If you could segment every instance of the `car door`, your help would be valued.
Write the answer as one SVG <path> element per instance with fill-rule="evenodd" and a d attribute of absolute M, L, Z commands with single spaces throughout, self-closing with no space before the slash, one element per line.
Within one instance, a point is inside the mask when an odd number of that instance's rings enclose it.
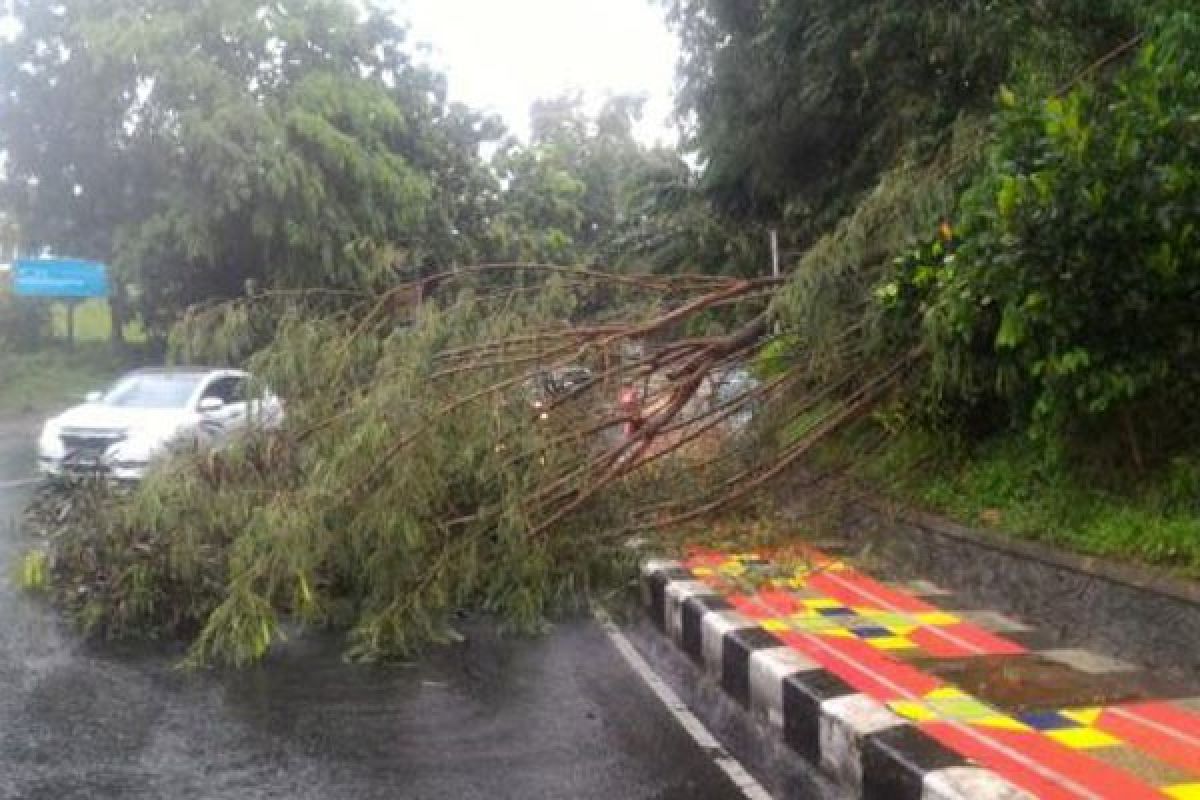
<path fill-rule="evenodd" d="M 218 444 L 246 427 L 248 419 L 247 394 L 247 381 L 244 376 L 228 375 L 214 379 L 203 392 L 200 402 L 208 398 L 218 398 L 223 404 L 220 409 L 202 414 L 200 429 L 209 443 Z"/>

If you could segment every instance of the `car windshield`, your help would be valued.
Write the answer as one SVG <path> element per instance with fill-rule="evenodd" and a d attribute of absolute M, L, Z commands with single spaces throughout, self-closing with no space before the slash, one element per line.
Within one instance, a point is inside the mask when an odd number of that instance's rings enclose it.
<path fill-rule="evenodd" d="M 156 374 L 132 375 L 119 380 L 102 398 L 101 403 L 108 406 L 123 408 L 172 409 L 185 407 L 204 376 L 198 374 L 178 373 Z"/>

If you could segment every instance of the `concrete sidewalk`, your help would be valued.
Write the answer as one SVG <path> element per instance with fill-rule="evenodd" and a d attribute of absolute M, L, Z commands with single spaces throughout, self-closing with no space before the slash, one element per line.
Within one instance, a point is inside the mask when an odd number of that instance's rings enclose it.
<path fill-rule="evenodd" d="M 955 608 L 952 596 L 925 582 L 897 587 L 874 580 L 843 561 L 800 546 L 779 552 L 730 554 L 697 549 L 680 562 L 650 561 L 643 568 L 644 599 L 654 622 L 737 701 L 772 726 L 791 748 L 817 767 L 849 796 L 877 800 L 1035 798 L 1081 800 L 1200 799 L 1200 700 L 1200 687 L 1177 685 L 1125 663 L 1084 651 L 1055 649 L 1036 629 L 992 611 Z"/>

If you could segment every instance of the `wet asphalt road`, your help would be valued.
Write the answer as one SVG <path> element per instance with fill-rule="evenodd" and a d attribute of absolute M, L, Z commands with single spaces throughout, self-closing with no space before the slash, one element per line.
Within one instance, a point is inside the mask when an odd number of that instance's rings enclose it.
<path fill-rule="evenodd" d="M 561 624 L 553 635 L 537 640 L 502 640 L 483 625 L 473 627 L 465 644 L 433 653 L 418 666 L 386 670 L 346 666 L 340 660 L 337 640 L 293 641 L 266 665 L 241 674 L 183 673 L 167 650 L 99 651 L 78 642 L 51 611 L 17 592 L 9 576 L 23 545 L 10 521 L 19 513 L 25 491 L 5 484 L 31 474 L 33 422 L 0 421 L 0 798 L 212 798 L 430 799 L 571 798 L 673 800 L 732 800 L 741 796 L 628 667 L 594 623 Z"/>

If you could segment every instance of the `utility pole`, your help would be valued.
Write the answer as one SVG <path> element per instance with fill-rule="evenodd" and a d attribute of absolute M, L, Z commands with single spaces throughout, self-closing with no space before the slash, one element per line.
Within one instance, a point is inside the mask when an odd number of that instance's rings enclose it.
<path fill-rule="evenodd" d="M 780 278 L 780 260 L 778 238 L 778 231 L 773 228 L 769 232 L 769 238 L 771 253 L 772 276 L 776 278 Z"/>

